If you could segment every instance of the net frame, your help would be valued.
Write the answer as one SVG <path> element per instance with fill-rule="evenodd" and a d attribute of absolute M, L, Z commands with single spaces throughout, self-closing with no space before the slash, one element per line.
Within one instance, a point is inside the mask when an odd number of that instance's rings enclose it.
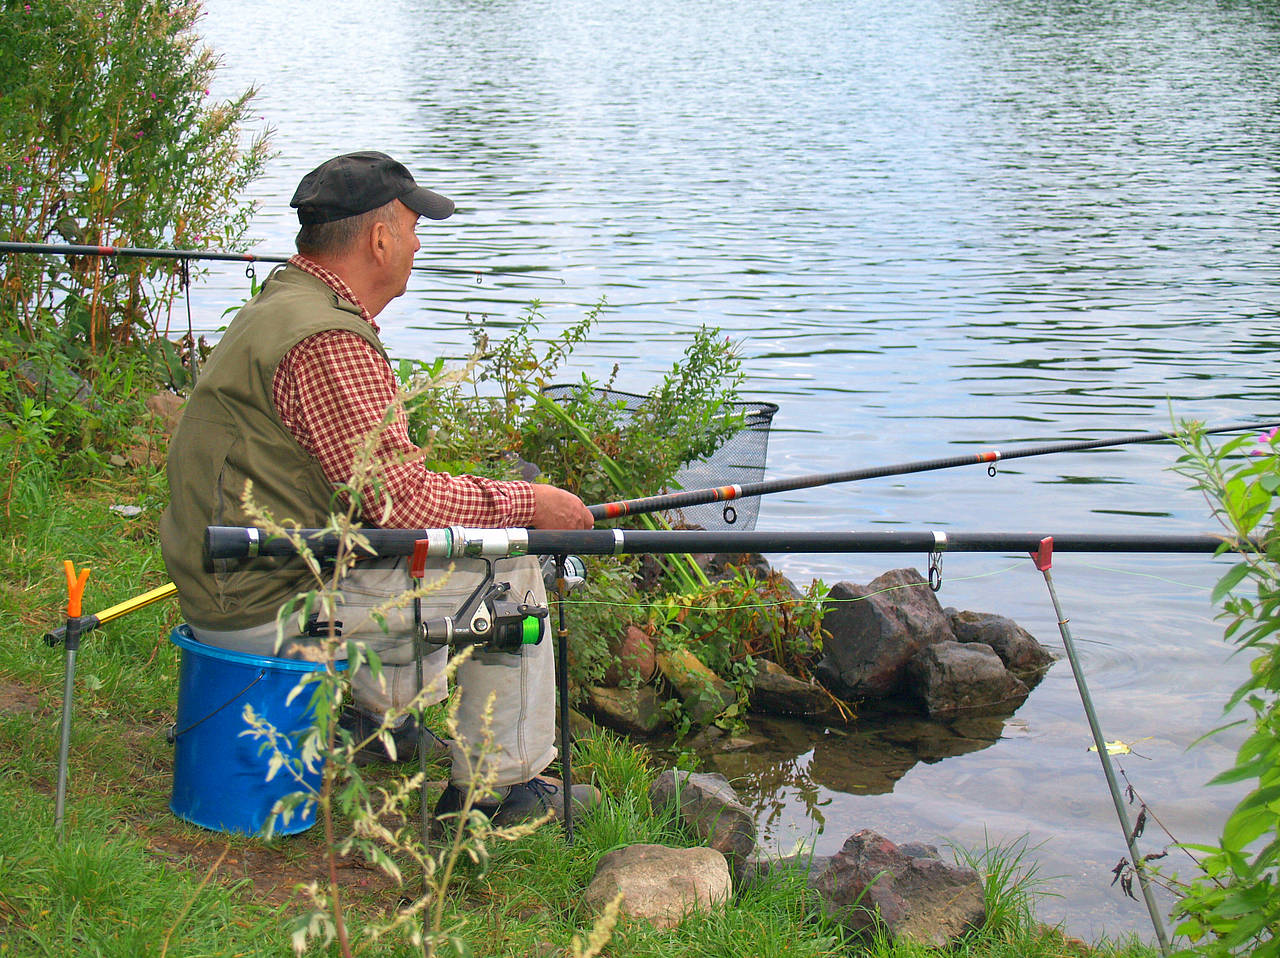
<path fill-rule="evenodd" d="M 767 461 L 768 442 L 772 421 L 779 409 L 778 404 L 760 400 L 740 400 L 728 404 L 734 412 L 744 416 L 744 424 L 709 456 L 688 463 L 677 472 L 671 489 L 653 490 L 645 494 L 653 495 L 672 491 L 745 484 L 762 481 Z M 667 522 L 675 528 L 700 528 L 708 530 L 754 530 L 758 518 L 760 497 L 752 497 L 721 503 L 707 503 L 662 513 Z M 596 396 L 605 402 L 618 405 L 624 413 L 635 414 L 648 400 L 649 396 L 603 387 L 591 387 Z M 554 384 L 543 387 L 542 394 L 551 400 L 562 403 L 582 390 L 582 385 Z"/>

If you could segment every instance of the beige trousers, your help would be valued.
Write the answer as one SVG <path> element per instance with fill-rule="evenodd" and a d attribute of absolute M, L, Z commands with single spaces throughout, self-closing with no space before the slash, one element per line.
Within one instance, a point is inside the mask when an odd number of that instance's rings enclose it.
<path fill-rule="evenodd" d="M 522 783 L 541 773 L 555 757 L 555 670 L 550 625 L 544 621 L 540 644 L 523 646 L 519 654 L 475 652 L 455 673 L 458 693 L 458 735 L 452 745 L 454 782 L 466 784 L 468 760 L 482 740 L 484 713 L 490 695 L 495 696 L 490 731 L 493 751 L 487 761 L 498 786 Z M 366 666 L 351 676 L 355 705 L 375 715 L 406 706 L 417 692 L 417 666 L 414 652 L 412 603 L 385 612 L 386 631 L 369 612 L 411 587 L 405 559 L 363 562 L 343 579 L 337 619 L 342 622 L 342 640 L 358 640 L 381 659 L 382 673 L 376 680 Z M 293 617 L 277 650 L 277 623 L 230 631 L 205 629 L 191 624 L 195 638 L 210 645 L 258 655 L 314 659 L 319 640 L 299 634 Z M 449 565 L 429 565 L 424 583 L 439 586 L 422 600 L 423 620 L 454 614 L 485 576 L 484 561 L 464 558 Z M 536 557 L 496 561 L 494 580 L 511 584 L 507 599 L 546 605 L 545 589 Z M 442 675 L 449 651 L 442 648 L 423 658 L 423 687 L 430 689 L 428 703 L 438 702 L 446 696 Z"/>

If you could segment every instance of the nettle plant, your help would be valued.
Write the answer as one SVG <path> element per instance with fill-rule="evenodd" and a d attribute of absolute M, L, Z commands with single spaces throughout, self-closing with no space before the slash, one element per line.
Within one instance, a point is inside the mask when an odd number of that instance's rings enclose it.
<path fill-rule="evenodd" d="M 1188 953 L 1210 956 L 1280 956 L 1280 736 L 1280 535 L 1276 534 L 1280 511 L 1280 445 L 1276 430 L 1259 437 L 1242 436 L 1214 448 L 1194 425 L 1187 427 L 1188 437 L 1176 471 L 1193 479 L 1232 543 L 1222 550 L 1235 552 L 1239 560 L 1221 579 L 1212 593 L 1226 621 L 1225 638 L 1250 660 L 1249 674 L 1227 702 L 1224 712 L 1235 720 L 1222 727 L 1246 730 L 1234 767 L 1213 778 L 1213 783 L 1248 783 L 1250 791 L 1229 815 L 1217 844 L 1184 846 L 1198 856 L 1201 873 L 1193 878 L 1174 912 L 1181 920 L 1176 930 L 1192 943 Z"/>

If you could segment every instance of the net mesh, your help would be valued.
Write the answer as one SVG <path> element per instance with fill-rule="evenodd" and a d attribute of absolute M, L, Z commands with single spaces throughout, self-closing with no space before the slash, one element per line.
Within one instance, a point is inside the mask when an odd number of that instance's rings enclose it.
<path fill-rule="evenodd" d="M 741 401 L 730 404 L 736 413 L 744 416 L 743 426 L 725 441 L 710 456 L 689 463 L 675 475 L 674 489 L 689 490 L 762 481 L 765 469 L 771 423 L 779 407 L 770 401 Z M 710 530 L 736 529 L 748 531 L 754 529 L 759 511 L 759 496 L 730 501 L 689 506 L 663 515 L 675 527 L 698 527 Z M 593 391 L 603 401 L 617 405 L 627 413 L 635 413 L 649 397 L 611 389 L 597 388 Z M 565 402 L 582 388 L 575 385 L 552 385 L 543 388 L 542 393 L 554 401 Z M 654 490 L 648 494 L 654 495 L 673 490 Z"/>

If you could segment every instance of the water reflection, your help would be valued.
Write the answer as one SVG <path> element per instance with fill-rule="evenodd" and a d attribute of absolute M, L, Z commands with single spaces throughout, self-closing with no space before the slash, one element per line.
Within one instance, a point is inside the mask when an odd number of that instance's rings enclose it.
<path fill-rule="evenodd" d="M 746 805 L 758 812 L 762 840 L 770 845 L 778 836 L 774 827 L 799 804 L 819 829 L 827 824 L 821 808 L 831 803 L 829 792 L 853 796 L 887 794 L 917 763 L 934 763 L 989 747 L 1002 737 L 1003 718 L 973 718 L 941 723 L 912 713 L 863 715 L 851 729 L 823 728 L 783 719 L 755 717 L 751 723 L 752 737 L 765 740 L 762 745 L 729 752 L 712 750 L 702 755 L 706 766 L 727 776 Z"/>

